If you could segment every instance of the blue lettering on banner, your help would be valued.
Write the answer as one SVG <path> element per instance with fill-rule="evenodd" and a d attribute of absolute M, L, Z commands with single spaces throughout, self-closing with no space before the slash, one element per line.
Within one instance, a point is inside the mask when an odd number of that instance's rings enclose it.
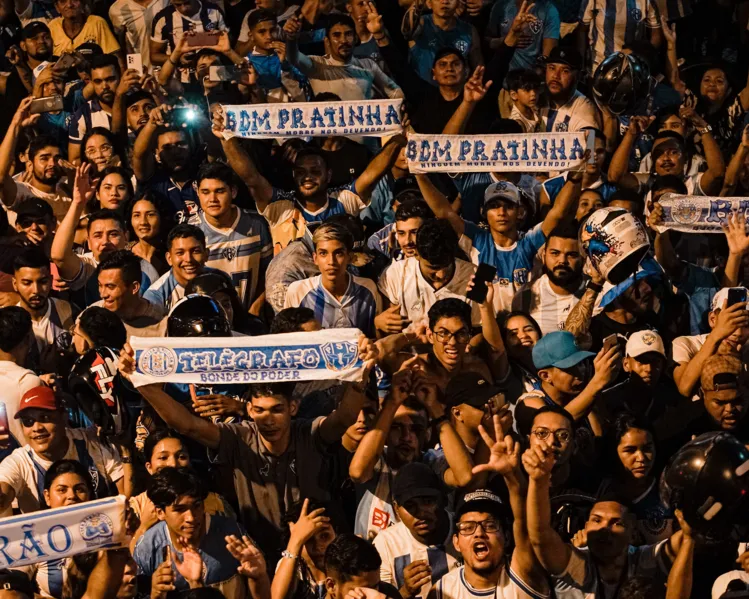
<path fill-rule="evenodd" d="M 59 524 L 51 527 L 47 533 L 47 544 L 52 550 L 58 553 L 63 553 L 68 551 L 72 547 L 73 541 L 71 534 L 65 526 Z M 58 547 L 57 543 L 60 535 L 55 534 L 60 530 L 65 544 L 62 548 Z"/>
<path fill-rule="evenodd" d="M 707 222 L 725 223 L 728 217 L 732 209 L 732 201 L 719 199 L 710 201 L 709 213 L 705 220 Z"/>
<path fill-rule="evenodd" d="M 22 525 L 22 527 L 24 538 L 21 544 L 22 552 L 19 558 L 21 560 L 28 559 L 27 551 L 32 551 L 36 552 L 36 557 L 46 557 L 47 554 L 43 551 L 37 540 L 33 537 L 33 524 Z"/>

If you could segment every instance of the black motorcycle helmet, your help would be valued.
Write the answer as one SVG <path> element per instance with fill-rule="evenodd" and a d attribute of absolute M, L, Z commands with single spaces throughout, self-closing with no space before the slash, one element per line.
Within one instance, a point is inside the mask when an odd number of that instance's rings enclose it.
<path fill-rule="evenodd" d="M 75 399 L 78 406 L 88 419 L 99 427 L 102 435 L 118 435 L 128 430 L 130 421 L 118 372 L 118 351 L 108 347 L 98 347 L 90 350 L 76 361 L 68 378 L 68 390 Z"/>
<path fill-rule="evenodd" d="M 681 509 L 687 522 L 696 532 L 713 539 L 726 538 L 736 526 L 745 522 L 747 505 L 746 500 L 749 489 L 749 451 L 736 437 L 724 432 L 712 432 L 700 435 L 682 447 L 672 458 L 661 476 L 660 487 L 660 497 L 665 506 L 671 509 Z"/>
<path fill-rule="evenodd" d="M 631 114 L 647 97 L 650 91 L 650 70 L 646 62 L 634 55 L 617 52 L 610 55 L 599 65 L 594 74 L 592 87 L 595 100 L 601 108 L 606 108 L 615 115 Z"/>
<path fill-rule="evenodd" d="M 206 295 L 193 294 L 186 296 L 174 305 L 169 314 L 167 321 L 167 336 L 172 337 L 231 337 L 231 328 L 226 318 L 225 312 L 215 300 Z"/>

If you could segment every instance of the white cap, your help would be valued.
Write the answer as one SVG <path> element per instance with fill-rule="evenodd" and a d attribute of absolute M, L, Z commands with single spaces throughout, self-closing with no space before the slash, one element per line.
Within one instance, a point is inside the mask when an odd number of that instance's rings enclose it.
<path fill-rule="evenodd" d="M 505 200 L 513 203 L 517 205 L 521 205 L 520 193 L 518 189 L 513 183 L 506 181 L 499 181 L 490 185 L 485 189 L 484 198 L 484 204 L 495 199 Z"/>
<path fill-rule="evenodd" d="M 665 350 L 662 338 L 657 332 L 650 330 L 642 330 L 631 334 L 627 342 L 625 351 L 627 357 L 637 357 L 644 354 L 654 352 L 658 353 L 665 357 Z"/>
<path fill-rule="evenodd" d="M 749 294 L 749 290 L 744 287 L 723 287 L 714 295 L 711 304 L 711 311 L 715 311 L 717 309 L 722 309 L 723 305 L 728 299 L 728 294 L 730 289 L 740 289 Z"/>

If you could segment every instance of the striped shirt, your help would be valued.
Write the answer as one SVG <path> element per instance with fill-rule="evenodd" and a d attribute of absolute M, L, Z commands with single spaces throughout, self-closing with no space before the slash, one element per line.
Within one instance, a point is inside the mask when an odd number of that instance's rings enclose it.
<path fill-rule="evenodd" d="M 69 568 L 72 563 L 72 558 L 58 558 L 26 566 L 10 569 L 22 572 L 31 580 L 36 582 L 39 588 L 38 596 L 49 599 L 62 599 L 63 595 L 63 591 L 68 579 L 68 572 Z"/>
<path fill-rule="evenodd" d="M 497 310 L 510 310 L 512 299 L 516 291 L 528 281 L 528 277 L 536 254 L 546 239 L 540 224 L 518 238 L 517 242 L 508 247 L 500 247 L 494 241 L 490 232 L 466 221 L 464 233 L 459 242 L 461 248 L 467 253 L 474 264 L 483 262 L 496 267 L 497 273 L 494 282 L 494 305 Z"/>
<path fill-rule="evenodd" d="M 219 7 L 209 2 L 199 2 L 199 11 L 189 18 L 178 12 L 174 6 L 169 5 L 158 13 L 153 20 L 152 27 L 152 39 L 157 42 L 166 43 L 169 52 L 175 47 L 174 39 L 180 37 L 186 32 L 192 30 L 197 32 L 216 31 L 228 31 L 223 14 Z"/>
<path fill-rule="evenodd" d="M 150 68 L 150 34 L 155 16 L 169 5 L 169 0 L 153 0 L 145 7 L 134 0 L 116 0 L 109 9 L 109 17 L 117 35 L 125 33 L 126 49 L 127 53 L 136 53 L 142 56 L 144 68 Z"/>
<path fill-rule="evenodd" d="M 205 235 L 209 254 L 205 266 L 223 271 L 231 277 L 241 301 L 247 309 L 260 291 L 259 284 L 272 257 L 273 250 L 270 233 L 266 221 L 259 215 L 244 209 L 236 208 L 237 216 L 231 226 L 225 229 L 218 229 L 206 221 L 204 213 L 200 212 L 198 225 Z"/>
<path fill-rule="evenodd" d="M 54 2 L 49 2 L 42 0 L 30 0 L 25 10 L 17 15 L 23 27 L 31 22 L 36 21 L 40 21 L 45 23 L 49 23 L 53 19 L 59 16 L 59 14 L 55 7 Z"/>
<path fill-rule="evenodd" d="M 538 323 L 543 335 L 556 331 L 563 330 L 566 319 L 572 309 L 578 302 L 584 290 L 583 286 L 575 293 L 560 295 L 551 288 L 548 275 L 544 274 L 530 284 L 527 284 L 516 293 L 512 302 L 512 311 L 519 310 L 529 313 Z"/>
<path fill-rule="evenodd" d="M 294 282 L 289 285 L 284 308 L 303 307 L 312 309 L 316 319 L 324 329 L 331 328 L 357 328 L 370 338 L 375 336 L 374 318 L 381 310 L 381 300 L 375 284 L 370 280 L 349 274 L 349 283 L 346 291 L 340 301 L 324 288 L 321 275 Z"/>
<path fill-rule="evenodd" d="M 657 8 L 652 0 L 586 0 L 582 7 L 581 16 L 582 25 L 587 28 L 589 44 L 592 49 L 593 59 L 593 71 L 608 55 L 621 50 L 627 44 L 637 40 L 649 41 L 649 29 L 656 29 L 661 27 Z"/>
<path fill-rule="evenodd" d="M 111 131 L 111 114 L 105 111 L 97 98 L 93 98 L 84 104 L 79 110 L 75 112 L 70 121 L 69 130 L 69 141 L 73 143 L 81 143 L 87 131 L 95 127 L 102 127 Z"/>
<path fill-rule="evenodd" d="M 373 542 L 381 558 L 380 577 L 382 581 L 393 585 L 397 588 L 402 588 L 405 582 L 404 569 L 413 562 L 420 560 L 426 560 L 431 568 L 431 581 L 423 585 L 416 597 L 426 598 L 433 585 L 441 578 L 449 572 L 457 568 L 459 555 L 453 545 L 452 540 L 453 523 L 451 515 L 448 535 L 444 542 L 439 545 L 427 546 L 415 539 L 402 521 L 380 532 Z"/>
<path fill-rule="evenodd" d="M 592 101 L 577 90 L 565 104 L 557 107 L 547 106 L 541 108 L 540 113 L 546 132 L 569 132 L 578 131 L 586 127 L 600 128 L 598 111 Z"/>
<path fill-rule="evenodd" d="M 401 306 L 400 313 L 414 323 L 424 322 L 428 324 L 428 311 L 439 300 L 450 298 L 455 298 L 467 302 L 471 307 L 473 324 L 478 326 L 481 322 L 479 305 L 466 299 L 465 294 L 467 285 L 476 269 L 473 264 L 460 260 L 455 260 L 455 271 L 450 281 L 441 288 L 436 290 L 423 276 L 417 258 L 413 257 L 405 260 L 394 262 L 384 271 L 379 280 L 378 286 L 382 294 L 387 297 L 392 304 Z"/>
<path fill-rule="evenodd" d="M 497 582 L 497 586 L 486 589 L 478 589 L 469 584 L 465 578 L 465 566 L 459 567 L 440 579 L 435 586 L 435 599 L 546 599 L 550 595 L 538 592 L 533 589 L 514 572 L 507 564 L 502 570 Z"/>
<path fill-rule="evenodd" d="M 153 304 L 165 307 L 168 312 L 174 304 L 185 296 L 185 288 L 177 281 L 172 268 L 155 281 L 143 295 L 144 298 Z M 215 269 L 203 268 L 200 273 L 213 272 L 217 272 Z"/>

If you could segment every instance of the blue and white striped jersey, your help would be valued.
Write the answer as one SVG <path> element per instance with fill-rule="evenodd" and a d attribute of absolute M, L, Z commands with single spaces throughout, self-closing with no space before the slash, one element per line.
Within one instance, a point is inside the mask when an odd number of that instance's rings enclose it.
<path fill-rule="evenodd" d="M 578 131 L 586 127 L 594 127 L 600 129 L 601 127 L 598 111 L 593 102 L 580 92 L 576 91 L 564 105 L 556 107 L 548 106 L 540 108 L 540 114 L 546 132 L 569 132 Z"/>
<path fill-rule="evenodd" d="M 147 291 L 142 296 L 154 305 L 164 306 L 168 312 L 174 304 L 184 297 L 185 293 L 185 289 L 177 280 L 173 273 L 173 269 L 170 269 L 155 281 L 151 285 Z M 205 268 L 200 272 L 210 272 L 216 269 Z"/>
<path fill-rule="evenodd" d="M 622 50 L 623 46 L 636 40 L 650 40 L 650 29 L 661 28 L 660 21 L 656 6 L 653 0 L 586 0 L 581 9 L 581 20 L 583 25 L 587 30 L 589 43 L 593 53 L 593 70 L 610 54 Z"/>
<path fill-rule="evenodd" d="M 205 234 L 209 255 L 205 266 L 223 271 L 231 277 L 240 299 L 247 309 L 259 292 L 259 284 L 273 255 L 273 248 L 267 223 L 263 217 L 244 209 L 236 208 L 237 216 L 232 225 L 226 229 L 217 229 L 206 221 L 205 214 L 201 212 L 198 226 Z"/>
<path fill-rule="evenodd" d="M 531 586 L 524 581 L 508 565 L 503 568 L 496 586 L 485 589 L 477 589 L 466 581 L 464 573 L 465 566 L 456 569 L 440 579 L 435 586 L 435 599 L 548 599 L 549 593 L 544 594 L 534 590 Z"/>
<path fill-rule="evenodd" d="M 87 102 L 79 109 L 74 113 L 70 120 L 69 129 L 69 141 L 73 143 L 81 143 L 87 131 L 95 127 L 102 127 L 108 130 L 111 130 L 111 114 L 107 113 L 102 107 L 97 98 L 93 98 Z"/>
<path fill-rule="evenodd" d="M 340 302 L 323 287 L 321 275 L 294 282 L 289 285 L 284 308 L 295 307 L 304 307 L 312 309 L 316 319 L 321 325 L 323 329 L 330 328 L 358 328 L 369 337 L 374 337 L 375 331 L 374 318 L 381 310 L 381 300 L 375 283 L 368 279 L 362 278 L 349 274 L 349 284 L 346 292 Z"/>
<path fill-rule="evenodd" d="M 474 264 L 485 263 L 495 266 L 498 270 L 494 282 L 494 305 L 497 310 L 510 310 L 513 296 L 527 281 L 533 266 L 534 257 L 546 239 L 540 224 L 521 236 L 511 247 L 500 247 L 495 243 L 489 230 L 481 228 L 466 220 L 464 233 L 459 240 L 459 245 L 468 255 Z"/>
<path fill-rule="evenodd" d="M 48 599 L 62 599 L 63 595 L 63 590 L 68 578 L 68 568 L 73 558 L 60 558 L 37 563 L 32 565 L 11 569 L 21 571 L 31 580 L 36 582 L 39 588 L 39 596 Z"/>
<path fill-rule="evenodd" d="M 198 12 L 189 18 L 178 12 L 174 6 L 170 5 L 159 12 L 153 20 L 151 36 L 154 41 L 168 44 L 168 51 L 173 50 L 175 38 L 181 37 L 185 32 L 193 30 L 197 32 L 216 31 L 228 31 L 221 8 L 210 2 L 198 2 L 199 6 Z"/>

